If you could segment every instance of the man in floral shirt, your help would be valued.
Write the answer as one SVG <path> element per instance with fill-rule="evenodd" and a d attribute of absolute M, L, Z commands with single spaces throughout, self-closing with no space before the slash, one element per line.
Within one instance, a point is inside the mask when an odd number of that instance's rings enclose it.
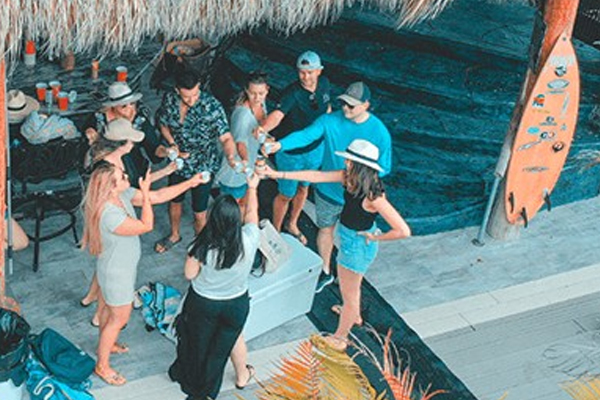
<path fill-rule="evenodd" d="M 166 93 L 158 113 L 158 124 L 163 137 L 171 148 L 175 149 L 184 161 L 183 167 L 169 177 L 169 184 L 173 185 L 188 179 L 198 172 L 207 171 L 213 175 L 220 169 L 221 155 L 219 146 L 222 146 L 228 161 L 233 164 L 235 156 L 235 143 L 229 129 L 225 112 L 220 102 L 207 92 L 201 91 L 198 79 L 192 72 L 185 71 L 176 76 L 176 84 L 175 91 Z M 184 193 L 170 202 L 169 213 L 171 225 L 171 233 L 156 243 L 155 250 L 160 253 L 167 251 L 175 244 L 182 240 L 179 231 L 180 226 Z M 194 228 L 197 233 L 203 228 L 206 218 L 206 211 L 212 182 L 192 188 L 192 206 L 195 216 Z"/>

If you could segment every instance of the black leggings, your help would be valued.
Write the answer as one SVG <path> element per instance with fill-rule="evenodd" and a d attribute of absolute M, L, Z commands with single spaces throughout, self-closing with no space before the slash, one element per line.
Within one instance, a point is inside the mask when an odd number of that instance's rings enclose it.
<path fill-rule="evenodd" d="M 247 292 L 241 296 L 230 300 L 213 300 L 200 296 L 190 287 L 182 312 L 177 323 L 178 344 L 177 349 L 177 358 L 170 368 L 169 373 L 171 379 L 180 383 L 182 391 L 195 400 L 215 399 L 219 392 L 221 385 L 225 366 L 232 349 L 244 326 L 249 312 L 249 297 Z"/>

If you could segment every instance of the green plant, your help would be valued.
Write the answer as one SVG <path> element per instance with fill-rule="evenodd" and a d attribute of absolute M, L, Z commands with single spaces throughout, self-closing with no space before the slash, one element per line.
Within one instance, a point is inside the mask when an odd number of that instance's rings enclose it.
<path fill-rule="evenodd" d="M 416 396 L 415 390 L 416 373 L 411 372 L 408 367 L 403 367 L 396 348 L 391 341 L 391 331 L 383 339 L 371 328 L 371 332 L 382 346 L 383 358 L 381 362 L 366 345 L 355 338 L 351 345 L 357 349 L 357 354 L 351 358 L 347 353 L 332 349 L 321 335 L 313 335 L 306 341 L 301 342 L 293 354 L 276 363 L 278 369 L 268 381 L 260 383 L 256 395 L 261 400 L 381 400 L 385 399 L 398 400 L 428 400 L 445 391 L 441 390 L 430 392 L 430 385 Z M 359 354 L 367 357 L 379 370 L 391 389 L 391 397 L 384 391 L 378 395 L 366 376 L 354 359 Z"/>
<path fill-rule="evenodd" d="M 562 389 L 568 394 L 575 400 L 596 400 L 600 399 L 600 378 L 597 376 L 585 376 L 576 380 L 568 382 L 561 385 Z"/>

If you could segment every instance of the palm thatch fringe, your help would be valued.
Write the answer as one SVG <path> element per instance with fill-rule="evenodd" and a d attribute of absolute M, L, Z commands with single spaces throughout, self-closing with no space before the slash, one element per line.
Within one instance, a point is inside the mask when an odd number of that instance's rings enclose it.
<path fill-rule="evenodd" d="M 10 59 L 15 59 L 20 53 L 24 36 L 45 44 L 42 50 L 56 56 L 67 49 L 77 52 L 93 51 L 100 55 L 112 52 L 119 53 L 126 49 L 135 50 L 144 38 L 161 33 L 167 39 L 172 40 L 198 36 L 210 41 L 217 41 L 225 36 L 264 24 L 276 30 L 287 34 L 332 22 L 339 18 L 343 9 L 352 6 L 367 6 L 397 16 L 398 27 L 414 24 L 437 15 L 454 0 L 220 0 L 0 0 L 0 53 L 7 55 Z"/>

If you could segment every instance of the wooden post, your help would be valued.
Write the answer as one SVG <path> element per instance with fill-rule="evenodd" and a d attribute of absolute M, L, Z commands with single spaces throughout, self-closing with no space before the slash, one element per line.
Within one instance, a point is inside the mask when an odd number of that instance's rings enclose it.
<path fill-rule="evenodd" d="M 579 0 L 543 0 L 537 14 L 530 45 L 529 64 L 526 76 L 519 99 L 515 107 L 503 147 L 503 154 L 511 148 L 522 116 L 524 103 L 530 95 L 536 80 L 553 46 L 561 34 L 566 31 L 571 36 L 576 18 Z M 520 226 L 510 224 L 506 218 L 505 201 L 505 179 L 501 185 L 501 189 L 496 197 L 493 211 L 487 229 L 488 234 L 496 239 L 506 240 L 518 237 Z M 504 176 L 509 158 L 508 156 L 501 157 L 506 161 L 497 166 L 496 173 Z"/>
<path fill-rule="evenodd" d="M 6 171 L 7 162 L 6 157 L 7 153 L 6 145 L 8 133 L 8 127 L 6 111 L 6 72 L 4 58 L 0 62 L 0 215 L 3 217 L 0 221 L 4 221 L 4 217 L 6 210 Z M 5 258 L 4 245 L 6 236 L 5 227 L 6 223 L 0 223 L 0 243 L 2 243 L 2 249 L 0 252 L 0 300 L 6 295 L 5 269 Z"/>

